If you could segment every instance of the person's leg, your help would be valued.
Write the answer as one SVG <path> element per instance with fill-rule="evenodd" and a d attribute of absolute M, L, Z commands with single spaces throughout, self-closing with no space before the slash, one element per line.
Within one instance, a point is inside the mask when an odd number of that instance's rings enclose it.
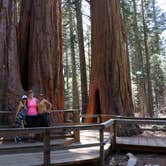
<path fill-rule="evenodd" d="M 42 127 L 42 118 L 40 114 L 38 114 L 37 122 L 38 126 L 38 127 Z"/>
<path fill-rule="evenodd" d="M 27 125 L 27 127 L 31 127 L 31 117 L 27 115 L 25 118 Z"/>
<path fill-rule="evenodd" d="M 22 128 L 22 122 L 19 116 L 18 115 L 16 122 L 16 128 Z M 14 142 L 17 143 L 21 143 L 21 138 L 18 134 L 14 139 Z"/>
<path fill-rule="evenodd" d="M 45 113 L 45 122 L 48 128 L 50 125 L 50 117 L 49 113 Z"/>

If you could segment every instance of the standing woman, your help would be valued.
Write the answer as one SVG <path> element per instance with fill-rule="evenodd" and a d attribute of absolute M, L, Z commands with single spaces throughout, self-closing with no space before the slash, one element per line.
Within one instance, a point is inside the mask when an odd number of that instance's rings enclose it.
<path fill-rule="evenodd" d="M 27 103 L 28 109 L 26 118 L 27 126 L 28 127 L 37 127 L 37 113 L 38 115 L 37 106 L 38 102 L 36 98 L 35 98 L 32 90 L 29 90 L 28 93 L 28 98 Z"/>
<path fill-rule="evenodd" d="M 45 99 L 43 94 L 40 94 L 39 97 L 38 106 L 38 110 L 39 126 L 42 127 L 48 127 L 50 124 L 50 119 L 49 114 L 51 110 L 52 106 L 52 105 L 49 101 Z"/>
<path fill-rule="evenodd" d="M 25 95 L 23 95 L 20 102 L 19 103 L 16 114 L 15 118 L 16 120 L 16 127 L 19 128 L 24 128 L 25 126 L 25 119 L 27 112 L 27 96 Z M 22 142 L 22 138 L 21 137 L 17 135 L 14 139 L 15 143 L 20 143 Z"/>
<path fill-rule="evenodd" d="M 23 95 L 20 102 L 19 103 L 17 110 L 15 120 L 16 118 L 16 127 L 19 128 L 24 128 L 25 124 L 25 119 L 27 112 L 27 96 L 25 95 Z"/>

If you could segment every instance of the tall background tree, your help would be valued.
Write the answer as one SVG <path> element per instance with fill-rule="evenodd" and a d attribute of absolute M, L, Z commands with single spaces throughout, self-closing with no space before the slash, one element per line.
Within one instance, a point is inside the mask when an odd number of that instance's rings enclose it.
<path fill-rule="evenodd" d="M 165 54 L 163 49 L 164 45 L 164 37 L 162 37 L 165 30 L 165 26 L 164 21 L 166 17 L 164 12 L 159 5 L 157 0 L 153 1 L 146 0 L 142 1 L 143 7 L 142 11 L 141 1 L 135 0 L 121 0 L 121 4 L 125 21 L 126 22 L 125 27 L 128 40 L 128 51 L 130 59 L 132 88 L 134 102 L 135 112 L 142 116 L 149 116 L 149 112 L 148 99 L 151 93 L 154 100 L 149 99 L 152 102 L 150 107 L 153 108 L 151 112 L 155 114 L 162 108 L 164 107 L 165 100 L 163 88 L 161 87 L 165 87 L 165 81 L 164 70 L 165 62 L 161 60 L 164 59 Z M 152 78 L 149 79 L 152 85 L 152 92 L 148 93 L 147 79 L 148 75 Z M 147 72 L 147 60 L 150 59 L 149 63 L 150 69 L 148 74 Z M 149 58 L 146 59 L 147 52 L 144 48 L 148 48 Z M 145 46 L 145 45 L 144 34 L 148 39 Z M 158 69 L 153 66 L 158 66 Z M 131 3 L 133 7 L 131 9 Z M 161 72 L 155 72 L 159 70 Z M 144 22 L 143 19 L 143 14 L 144 16 Z"/>
<path fill-rule="evenodd" d="M 80 59 L 80 69 L 81 75 L 80 73 L 81 77 L 81 90 L 82 106 L 82 113 L 85 114 L 87 109 L 88 96 L 87 83 L 86 65 L 85 55 L 84 42 L 83 25 L 82 19 L 81 4 L 82 0 L 75 0 L 75 6 L 76 12 L 77 24 L 78 40 L 79 49 Z"/>

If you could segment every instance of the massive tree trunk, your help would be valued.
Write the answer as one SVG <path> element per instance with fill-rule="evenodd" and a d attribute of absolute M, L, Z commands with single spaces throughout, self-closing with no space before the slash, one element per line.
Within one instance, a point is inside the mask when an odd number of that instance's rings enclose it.
<path fill-rule="evenodd" d="M 147 102 L 148 100 L 147 104 L 148 102 L 147 107 L 147 111 L 150 117 L 152 117 L 154 113 L 153 112 L 153 103 L 152 88 L 151 78 L 150 69 L 150 57 L 148 45 L 148 41 L 147 28 L 145 16 L 144 6 L 144 2 L 145 4 L 144 0 L 141 0 L 142 16 L 143 25 L 144 41 L 145 50 L 146 62 L 146 69 L 147 77 L 146 75 L 147 85 Z"/>
<path fill-rule="evenodd" d="M 52 102 L 55 109 L 63 109 L 64 105 L 64 86 L 62 70 L 62 52 L 61 29 L 61 0 L 23 0 L 22 5 L 20 21 L 18 31 L 19 54 L 20 60 L 20 64 L 21 78 L 23 86 L 25 90 L 30 89 L 34 89 L 35 93 L 41 92 L 45 93 L 48 99 Z M 63 118 L 59 115 L 55 117 L 61 121 Z"/>
<path fill-rule="evenodd" d="M 16 111 L 16 107 L 20 96 L 23 91 L 21 87 L 19 72 L 18 60 L 17 53 L 17 48 L 16 31 L 16 27 L 17 19 L 16 21 L 17 16 L 16 11 L 16 1 L 14 0 L 0 0 L 0 111 L 11 111 L 15 112 Z"/>
<path fill-rule="evenodd" d="M 127 57 L 126 55 L 124 37 L 125 39 L 124 31 L 123 22 L 120 11 L 120 4 L 119 0 L 97 0 L 91 1 L 92 13 L 92 68 L 91 77 L 90 92 L 88 108 L 88 114 L 106 114 L 132 116 L 133 106 L 131 92 L 131 87 L 130 87 L 127 61 Z"/>
<path fill-rule="evenodd" d="M 83 0 L 75 0 L 76 12 L 77 24 L 78 38 L 79 46 L 80 62 L 81 78 L 81 89 L 82 105 L 82 113 L 85 114 L 87 109 L 88 95 L 87 86 L 87 82 L 86 67 L 85 54 L 84 45 L 83 28 L 82 18 L 81 7 L 81 1 Z"/>

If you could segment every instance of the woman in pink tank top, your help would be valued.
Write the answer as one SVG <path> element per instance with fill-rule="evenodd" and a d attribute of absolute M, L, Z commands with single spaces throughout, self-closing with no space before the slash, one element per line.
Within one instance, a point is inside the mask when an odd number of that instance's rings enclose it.
<path fill-rule="evenodd" d="M 37 113 L 37 99 L 33 97 L 34 98 L 28 98 L 28 110 L 27 115 L 34 116 L 35 115 L 36 117 Z"/>
<path fill-rule="evenodd" d="M 26 118 L 27 126 L 28 127 L 37 127 L 38 122 L 36 121 L 38 121 L 37 118 L 38 111 L 37 110 L 37 106 L 38 102 L 37 99 L 33 96 L 33 92 L 34 91 L 30 90 L 28 92 L 28 103 L 27 101 L 28 109 Z"/>

